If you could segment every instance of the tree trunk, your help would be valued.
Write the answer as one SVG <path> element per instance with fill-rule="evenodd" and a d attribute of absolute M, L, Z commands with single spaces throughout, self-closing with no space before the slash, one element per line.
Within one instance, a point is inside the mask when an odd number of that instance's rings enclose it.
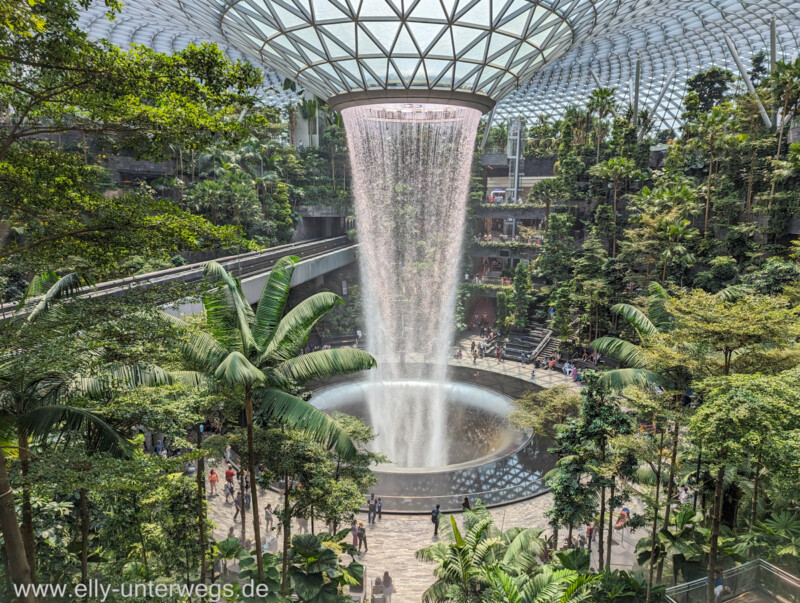
<path fill-rule="evenodd" d="M 603 536 L 604 532 L 605 510 L 605 486 L 601 486 L 601 490 L 600 499 L 601 503 L 599 520 L 597 528 L 598 538 L 598 571 L 601 571 L 604 566 L 604 550 L 603 545 L 604 541 Z M 605 461 L 605 450 L 603 450 L 603 464 Z"/>
<path fill-rule="evenodd" d="M 285 596 L 288 591 L 288 553 L 290 546 L 291 518 L 289 502 L 290 490 L 289 477 L 288 473 L 284 473 L 284 498 L 283 521 L 283 545 L 282 564 L 281 593 Z"/>
<path fill-rule="evenodd" d="M 85 584 L 88 583 L 88 550 L 89 528 L 89 513 L 87 495 L 85 488 L 79 488 L 81 520 L 81 582 Z"/>
<path fill-rule="evenodd" d="M 32 508 L 30 493 L 30 487 L 26 479 L 29 472 L 30 462 L 30 454 L 27 436 L 22 433 L 18 435 L 19 456 L 23 480 L 22 487 L 22 536 L 24 544 L 32 581 L 36 583 L 35 543 Z"/>
<path fill-rule="evenodd" d="M 260 529 L 257 490 L 255 486 L 255 464 L 254 447 L 253 424 L 253 405 L 251 393 L 251 387 L 248 385 L 245 393 L 248 449 L 248 468 L 250 475 L 250 485 L 252 508 L 252 517 L 256 550 L 257 574 L 259 582 L 263 582 L 263 552 L 260 534 Z"/>
<path fill-rule="evenodd" d="M 750 163 L 751 163 L 750 168 L 748 179 L 748 183 L 746 199 L 745 211 L 749 214 L 751 209 L 753 188 L 754 179 L 755 161 L 755 151 L 751 154 Z"/>
<path fill-rule="evenodd" d="M 707 185 L 707 191 L 705 207 L 704 228 L 704 236 L 707 235 L 709 218 L 711 197 L 711 183 L 713 163 L 713 151 L 710 151 Z M 713 139 L 710 143 L 710 149 L 713 149 Z"/>
<path fill-rule="evenodd" d="M 204 460 L 202 457 L 198 459 L 198 468 L 196 477 L 197 489 L 197 504 L 198 534 L 200 546 L 200 571 L 199 584 L 206 584 L 207 565 L 206 560 L 206 548 L 205 519 L 206 521 Z M 202 434 L 198 425 L 196 428 L 197 448 L 199 451 L 202 447 Z"/>
<path fill-rule="evenodd" d="M 750 517 L 750 531 L 752 531 L 756 520 L 757 510 L 757 505 L 759 482 L 761 466 L 762 453 L 759 449 L 755 470 L 754 482 L 752 499 Z"/>
<path fill-rule="evenodd" d="M 613 207 L 612 224 L 613 228 L 612 245 L 612 257 L 616 256 L 617 228 L 617 187 L 618 183 L 615 177 L 613 183 L 614 187 L 613 196 Z"/>
<path fill-rule="evenodd" d="M 676 419 L 673 430 L 672 447 L 667 492 L 664 520 L 662 530 L 669 531 L 669 523 L 671 508 L 671 504 L 673 492 L 673 482 L 675 474 L 679 436 L 679 423 Z M 663 573 L 664 557 L 659 560 L 656 581 L 661 582 Z"/>
<path fill-rule="evenodd" d="M 613 500 L 615 493 L 615 481 L 612 476 L 612 482 L 610 487 L 609 506 L 609 513 L 608 536 L 606 560 L 605 568 L 610 569 L 611 557 L 611 552 L 613 540 L 614 518 L 613 509 L 614 511 Z"/>
<path fill-rule="evenodd" d="M 20 586 L 34 584 L 15 510 L 13 491 L 11 487 L 6 464 L 6 459 L 0 446 L 0 527 L 4 538 L 6 557 L 8 562 L 9 576 L 13 583 Z M 36 603 L 36 598 L 30 593 L 29 595 L 19 597 L 19 601 L 26 603 Z"/>
<path fill-rule="evenodd" d="M 570 522 L 568 530 L 568 548 L 572 549 L 573 547 L 574 549 L 573 542 L 573 526 Z"/>
<path fill-rule="evenodd" d="M 720 460 L 721 464 L 717 472 L 712 517 L 712 524 L 710 538 L 710 546 L 708 566 L 707 603 L 715 603 L 714 584 L 714 580 L 717 562 L 718 544 L 720 530 L 724 475 L 725 469 L 724 458 Z"/>
<path fill-rule="evenodd" d="M 784 98 L 784 104 L 781 121 L 779 129 L 779 135 L 775 158 L 776 162 L 780 160 L 783 141 L 784 125 L 786 122 L 788 117 L 787 113 L 790 96 L 790 92 L 787 88 Z M 771 210 L 775 189 L 775 181 L 773 177 L 771 185 L 770 194 L 768 202 L 768 215 Z"/>
<path fill-rule="evenodd" d="M 655 501 L 653 506 L 654 510 L 654 515 L 651 533 L 651 547 L 649 563 L 649 569 L 648 586 L 646 598 L 646 603 L 649 603 L 651 599 L 652 589 L 654 575 L 657 528 L 658 525 L 659 497 L 661 479 L 662 459 L 662 454 L 664 438 L 664 431 L 662 430 L 659 443 L 657 464 L 656 473 L 656 480 Z"/>

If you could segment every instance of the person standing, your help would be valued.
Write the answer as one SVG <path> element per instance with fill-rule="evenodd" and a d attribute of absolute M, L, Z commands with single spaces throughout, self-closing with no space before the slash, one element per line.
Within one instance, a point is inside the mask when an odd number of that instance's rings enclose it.
<path fill-rule="evenodd" d="M 273 512 L 271 504 L 267 504 L 265 508 L 265 519 L 266 529 L 268 533 L 272 531 L 273 527 Z"/>
<path fill-rule="evenodd" d="M 431 520 L 434 525 L 434 536 L 438 536 L 439 524 L 439 520 L 441 512 L 440 511 L 440 506 L 441 505 L 437 504 L 431 513 Z"/>
<path fill-rule="evenodd" d="M 478 354 L 477 349 L 473 349 L 472 352 L 473 361 L 473 365 L 476 365 L 478 357 Z"/>
<path fill-rule="evenodd" d="M 592 542 L 594 534 L 595 528 L 594 523 L 589 523 L 591 524 L 587 525 L 586 532 L 586 537 L 588 545 L 588 548 L 591 549 Z"/>
<path fill-rule="evenodd" d="M 382 516 L 382 499 L 379 497 L 377 500 L 377 516 L 380 520 Z"/>
<path fill-rule="evenodd" d="M 225 449 L 225 457 L 226 461 L 230 462 L 231 460 L 232 453 L 232 449 L 230 445 L 227 445 Z"/>
<path fill-rule="evenodd" d="M 236 521 L 242 509 L 243 500 L 242 499 L 242 493 L 240 489 L 237 493 L 234 499 L 235 513 L 234 517 L 234 521 Z"/>
<path fill-rule="evenodd" d="M 356 547 L 358 546 L 358 537 L 357 533 L 358 529 L 357 523 L 354 519 L 351 525 L 351 533 L 353 542 L 353 546 Z"/>
<path fill-rule="evenodd" d="M 387 571 L 385 571 L 383 577 L 383 581 L 384 595 L 385 603 L 391 603 L 391 597 L 396 591 L 396 590 L 393 584 L 393 580 Z"/>
<path fill-rule="evenodd" d="M 505 347 L 502 347 L 500 353 L 500 358 L 501 362 L 505 362 L 506 351 Z"/>
<path fill-rule="evenodd" d="M 364 553 L 368 552 L 367 537 L 365 527 L 363 522 L 359 522 L 357 527 L 358 547 L 358 552 L 361 553 L 361 548 L 363 544 L 364 547 Z"/>
<path fill-rule="evenodd" d="M 209 496 L 218 496 L 217 491 L 217 484 L 219 481 L 219 476 L 213 468 L 209 474 L 209 479 L 210 491 Z"/>
<path fill-rule="evenodd" d="M 368 501 L 368 524 L 374 524 L 377 511 L 377 501 L 373 493 Z"/>

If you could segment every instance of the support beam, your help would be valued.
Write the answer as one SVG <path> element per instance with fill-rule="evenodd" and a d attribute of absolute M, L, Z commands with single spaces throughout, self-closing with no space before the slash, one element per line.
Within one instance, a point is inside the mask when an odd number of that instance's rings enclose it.
<path fill-rule="evenodd" d="M 590 76 L 591 76 L 594 82 L 597 89 L 603 88 L 599 80 L 595 74 L 592 69 L 589 69 Z"/>
<path fill-rule="evenodd" d="M 763 122 L 768 128 L 772 128 L 772 123 L 763 105 L 756 92 L 748 74 L 742 63 L 733 41 L 725 32 L 723 35 L 729 50 L 736 64 L 740 74 L 749 92 L 754 95 L 759 108 L 759 111 Z"/>
<path fill-rule="evenodd" d="M 773 73 L 775 69 L 775 65 L 777 61 L 777 43 L 776 24 L 776 20 L 773 16 L 770 21 L 770 48 L 769 67 L 770 73 Z"/>
<path fill-rule="evenodd" d="M 665 82 L 656 100 L 654 105 L 649 114 L 648 119 L 642 126 L 642 128 L 638 136 L 638 141 L 642 141 L 645 135 L 645 131 L 650 122 L 652 122 L 659 107 L 677 72 L 677 66 L 671 72 Z"/>
<path fill-rule="evenodd" d="M 639 106 L 640 92 L 641 70 L 641 60 L 637 57 L 635 67 L 634 91 L 633 102 L 633 123 L 634 127 L 638 127 L 639 123 Z"/>
<path fill-rule="evenodd" d="M 521 153 L 521 148 L 523 133 L 521 118 L 519 114 L 512 126 L 516 133 L 514 152 L 514 167 L 512 185 L 511 187 L 513 191 L 512 202 L 515 203 L 519 194 L 520 165 Z"/>
<path fill-rule="evenodd" d="M 484 149 L 489 136 L 490 130 L 491 129 L 496 108 L 496 104 L 491 110 L 488 115 L 483 135 L 481 141 L 480 148 L 481 154 Z"/>

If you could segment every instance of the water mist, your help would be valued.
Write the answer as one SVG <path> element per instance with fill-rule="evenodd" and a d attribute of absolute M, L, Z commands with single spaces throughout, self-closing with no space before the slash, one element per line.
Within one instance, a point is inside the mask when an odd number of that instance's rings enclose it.
<path fill-rule="evenodd" d="M 444 387 L 447 376 L 447 363 L 453 337 L 454 317 L 472 156 L 480 111 L 447 105 L 415 104 L 353 106 L 342 111 L 352 165 L 367 346 L 378 362 L 378 368 L 369 374 L 372 384 L 368 398 L 370 422 L 378 435 L 374 447 L 385 452 L 395 464 L 408 467 L 427 467 L 447 464 Z M 396 381 L 423 379 L 434 387 L 401 387 Z"/>

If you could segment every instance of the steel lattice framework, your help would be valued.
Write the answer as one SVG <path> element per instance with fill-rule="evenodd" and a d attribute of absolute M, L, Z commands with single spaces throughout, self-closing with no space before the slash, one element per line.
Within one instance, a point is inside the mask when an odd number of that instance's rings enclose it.
<path fill-rule="evenodd" d="M 566 106 L 584 101 L 590 90 L 600 85 L 615 88 L 620 102 L 632 100 L 637 63 L 640 69 L 639 106 L 652 108 L 662 96 L 657 112 L 667 125 L 678 121 L 686 77 L 715 64 L 736 71 L 725 37 L 729 36 L 747 65 L 754 52 L 770 49 L 770 27 L 773 18 L 778 58 L 794 58 L 800 45 L 800 0 L 200 0 L 128 0 L 116 21 L 108 22 L 103 5 L 95 5 L 82 17 L 82 26 L 95 38 L 105 38 L 124 47 L 135 41 L 163 52 L 180 49 L 192 42 L 215 41 L 231 58 L 246 58 L 265 69 L 265 93 L 268 104 L 283 105 L 297 100 L 293 93 L 280 90 L 281 79 L 289 77 L 320 97 L 423 91 L 471 95 L 497 102 L 497 117 L 560 115 Z"/>

